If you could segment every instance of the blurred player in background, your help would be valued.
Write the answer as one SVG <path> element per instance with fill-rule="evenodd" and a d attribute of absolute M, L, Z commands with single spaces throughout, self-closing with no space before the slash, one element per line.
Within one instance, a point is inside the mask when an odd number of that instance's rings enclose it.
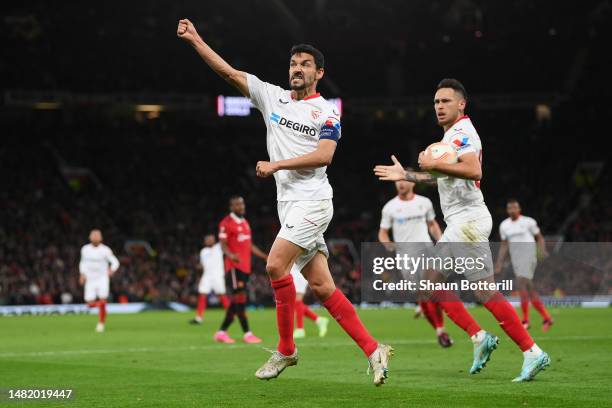
<path fill-rule="evenodd" d="M 494 271 L 488 239 L 492 228 L 492 219 L 480 190 L 482 150 L 480 138 L 468 116 L 464 114 L 468 95 L 462 84 L 454 79 L 444 79 L 438 85 L 434 98 L 434 105 L 438 123 L 444 130 L 443 142 L 455 147 L 459 161 L 451 164 L 434 160 L 430 151 L 419 153 L 419 167 L 426 172 L 407 172 L 396 157 L 392 155 L 393 166 L 376 166 L 374 172 L 382 180 L 396 181 L 405 179 L 415 182 L 432 182 L 436 180 L 431 172 L 443 174 L 437 180 L 441 206 L 447 226 L 438 244 L 441 257 L 481 259 L 485 268 L 465 268 L 464 277 L 471 282 L 494 283 Z M 524 360 L 521 372 L 513 381 L 517 382 L 528 381 L 550 364 L 550 357 L 537 346 L 521 322 L 515 310 L 499 291 L 487 289 L 473 291 L 477 298 L 493 315 L 507 334 L 519 347 L 523 353 Z M 474 374 L 483 369 L 498 343 L 498 338 L 483 330 L 467 311 L 459 298 L 451 291 L 436 291 L 433 299 L 441 299 L 440 303 L 450 318 L 470 336 L 474 345 L 474 360 L 469 373 Z M 444 282 L 452 270 L 435 271 L 429 270 L 428 280 L 435 282 Z"/>
<path fill-rule="evenodd" d="M 303 320 L 304 322 L 304 315 L 311 320 L 317 325 L 320 337 L 326 336 L 329 319 L 319 316 L 315 313 L 303 302 L 304 296 L 308 287 L 308 281 L 303 276 L 297 267 L 294 265 L 291 270 L 291 274 L 294 282 L 296 293 L 295 311 L 296 317 L 296 328 L 294 331 L 294 338 L 297 339 L 306 337 Z"/>
<path fill-rule="evenodd" d="M 281 229 L 271 248 L 266 268 L 271 280 L 276 303 L 277 321 L 280 340 L 277 349 L 255 375 L 261 379 L 275 378 L 287 367 L 298 364 L 298 354 L 293 337 L 296 291 L 290 271 L 294 263 L 306 278 L 312 291 L 346 332 L 354 339 L 368 359 L 374 374 L 374 383 L 381 386 L 387 376 L 387 361 L 393 350 L 388 346 L 379 344 L 364 327 L 351 303 L 340 290 L 336 288 L 327 263 L 328 252 L 323 235 L 333 215 L 332 190 L 326 175 L 326 166 L 331 163 L 337 144 L 341 136 L 339 112 L 316 91 L 317 84 L 324 74 L 324 58 L 322 52 L 304 43 L 291 49 L 289 65 L 289 90 L 262 81 L 257 77 L 235 69 L 224 60 L 205 43 L 189 20 L 179 20 L 177 35 L 191 45 L 211 69 L 246 96 L 262 114 L 267 128 L 267 148 L 270 160 L 257 162 L 256 171 L 259 177 L 275 176 L 277 188 L 278 209 Z"/>
<path fill-rule="evenodd" d="M 251 253 L 265 261 L 267 260 L 267 255 L 252 243 L 251 228 L 245 217 L 246 208 L 244 200 L 241 196 L 232 196 L 229 201 L 230 213 L 221 222 L 219 226 L 219 237 L 222 251 L 225 256 L 225 275 L 226 287 L 231 291 L 231 301 L 219 330 L 214 335 L 214 341 L 231 344 L 236 342 L 228 335 L 227 330 L 237 315 L 244 334 L 243 341 L 247 343 L 261 343 L 260 339 L 251 332 L 246 312 L 247 294 L 247 287 L 251 272 Z"/>
<path fill-rule="evenodd" d="M 96 332 L 103 332 L 105 328 L 106 309 L 106 305 L 109 294 L 110 278 L 117 270 L 120 264 L 110 248 L 102 243 L 103 238 L 100 229 L 93 229 L 89 235 L 90 243 L 83 246 L 81 250 L 79 268 L 80 276 L 79 281 L 81 285 L 84 285 L 84 299 L 91 308 L 98 306 L 99 320 L 96 326 Z"/>
<path fill-rule="evenodd" d="M 378 239 L 383 244 L 392 242 L 388 231 L 392 230 L 393 240 L 396 244 L 395 249 L 398 253 L 408 251 L 408 255 L 418 257 L 427 252 L 433 247 L 432 238 L 437 242 L 442 236 L 441 229 L 435 218 L 435 213 L 432 202 L 428 198 L 414 193 L 415 183 L 405 180 L 395 181 L 395 186 L 398 194 L 383 206 Z M 438 342 L 444 348 L 452 346 L 453 342 L 444 328 L 442 308 L 439 303 L 422 297 L 418 299 L 416 317 L 423 314 L 436 331 Z M 422 278 L 420 272 L 412 276 L 404 276 L 404 279 L 414 278 L 418 279 Z"/>
<path fill-rule="evenodd" d="M 544 237 L 541 233 L 537 223 L 533 218 L 522 215 L 519 202 L 515 199 L 509 199 L 506 207 L 509 217 L 500 224 L 499 231 L 501 242 L 495 269 L 496 274 L 501 272 L 507 253 L 509 252 L 512 266 L 516 277 L 517 287 L 520 293 L 521 307 L 523 317 L 522 322 L 525 328 L 529 329 L 529 304 L 530 300 L 543 319 L 542 331 L 546 333 L 553 323 L 553 321 L 540 298 L 533 283 L 533 278 L 537 263 L 537 250 L 542 258 L 546 258 L 548 254 L 546 250 Z"/>
<path fill-rule="evenodd" d="M 221 247 L 221 243 L 216 242 L 215 234 L 207 234 L 204 239 L 204 247 L 200 253 L 200 261 L 203 271 L 199 284 L 198 289 L 199 294 L 196 315 L 190 322 L 192 324 L 201 324 L 204 312 L 207 305 L 207 298 L 211 291 L 217 295 L 224 309 L 227 310 L 230 304 L 226 294 L 224 267 L 223 251 Z"/>

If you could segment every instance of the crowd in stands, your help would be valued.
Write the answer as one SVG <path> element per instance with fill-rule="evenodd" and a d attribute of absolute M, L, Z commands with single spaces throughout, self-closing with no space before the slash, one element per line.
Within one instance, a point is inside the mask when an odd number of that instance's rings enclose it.
<path fill-rule="evenodd" d="M 264 1 L 246 2 L 241 13 L 232 13 L 233 3 L 157 2 L 155 7 L 141 7 L 141 3 L 126 4 L 122 14 L 104 3 L 60 3 L 50 9 L 44 1 L 11 4 L 3 22 L 2 81 L 4 89 L 103 93 L 122 92 L 183 92 L 210 96 L 233 92 L 203 65 L 194 52 L 175 38 L 176 20 L 190 16 L 204 37 L 234 64 L 282 85 L 286 80 L 287 51 L 292 44 L 306 40 L 322 47 L 329 63 L 321 89 L 324 95 L 344 98 L 343 137 L 328 173 L 334 192 L 335 215 L 326 238 L 347 239 L 358 249 L 361 242 L 375 241 L 383 204 L 395 195 L 393 184 L 377 182 L 371 171 L 375 164 L 388 162 L 395 153 L 405 165 L 415 166 L 418 152 L 442 136 L 428 104 L 417 114 L 362 116 L 351 111 L 351 98 L 379 98 L 430 94 L 438 80 L 449 75 L 462 79 L 471 94 L 506 94 L 514 92 L 553 92 L 564 96 L 547 117 L 536 116 L 536 106 L 494 110 L 478 104 L 467 107 L 484 143 L 482 192 L 495 221 L 491 240 L 498 240 L 497 227 L 505 215 L 506 198 L 516 197 L 526 214 L 537 219 L 545 235 L 562 235 L 566 241 L 610 241 L 612 237 L 608 156 L 598 143 L 602 108 L 593 102 L 607 93 L 610 86 L 595 79 L 609 68 L 601 51 L 606 47 L 601 31 L 609 9 L 592 10 L 587 3 L 563 4 L 522 0 L 499 6 L 476 0 L 449 1 L 379 2 L 367 0 L 354 7 L 352 2 L 317 1 L 314 13 L 303 10 L 311 4 L 288 4 L 289 14 L 279 14 Z M 47 111 L 14 106 L 0 111 L 0 304 L 67 303 L 82 302 L 82 289 L 78 284 L 79 251 L 92 228 L 99 228 L 122 264 L 111 285 L 113 301 L 194 302 L 199 274 L 198 255 L 204 233 L 215 232 L 232 193 L 245 197 L 255 244 L 268 251 L 278 229 L 274 181 L 255 177 L 255 162 L 267 159 L 264 125 L 256 112 L 251 118 L 216 118 L 213 112 L 171 111 L 152 117 L 123 108 L 79 106 Z M 339 287 L 355 302 L 360 301 L 360 264 L 346 250 L 331 251 L 330 266 Z M 270 304 L 273 299 L 263 263 L 255 260 L 250 297 L 251 304 Z M 601 163 L 604 171 L 587 186 L 576 181 L 576 167 L 585 162 Z M 132 254 L 124 246 L 129 239 L 147 241 L 154 252 Z M 439 223 L 444 226 L 435 188 L 419 187 L 417 192 L 433 199 Z M 540 283 L 545 294 L 555 293 L 554 275 Z M 603 283 L 584 280 L 575 283 L 586 292 Z M 575 211 L 565 230 L 560 228 Z M 562 276 L 580 279 L 569 271 Z"/>

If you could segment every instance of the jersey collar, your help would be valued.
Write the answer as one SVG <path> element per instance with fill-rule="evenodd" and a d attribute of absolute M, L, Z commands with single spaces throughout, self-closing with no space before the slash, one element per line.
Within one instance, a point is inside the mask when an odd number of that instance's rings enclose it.
<path fill-rule="evenodd" d="M 416 193 L 415 195 L 414 191 L 410 198 L 406 199 L 401 198 L 401 197 L 398 193 L 397 197 L 400 201 L 404 202 L 408 202 L 414 200 L 416 197 Z"/>
<path fill-rule="evenodd" d="M 464 115 L 460 117 L 451 125 L 451 127 L 453 126 L 462 120 L 467 119 L 469 119 L 469 116 L 468 115 Z"/>
<path fill-rule="evenodd" d="M 321 96 L 318 92 L 314 94 L 306 97 L 303 99 L 301 100 L 304 101 L 317 98 Z M 291 96 L 291 99 L 294 101 L 298 101 L 293 97 L 293 93 L 291 92 L 290 92 Z"/>
<path fill-rule="evenodd" d="M 232 212 L 230 212 L 230 215 L 234 221 L 238 223 L 242 223 L 244 220 L 244 218 L 239 216 Z"/>

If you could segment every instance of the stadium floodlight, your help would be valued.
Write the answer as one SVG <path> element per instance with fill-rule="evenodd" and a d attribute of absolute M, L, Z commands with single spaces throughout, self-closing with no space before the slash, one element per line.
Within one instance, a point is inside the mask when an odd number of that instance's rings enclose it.
<path fill-rule="evenodd" d="M 138 112 L 160 112 L 164 110 L 164 106 L 163 105 L 149 104 L 138 104 L 140 105 L 135 105 L 135 110 Z"/>
<path fill-rule="evenodd" d="M 59 109 L 61 108 L 61 104 L 57 102 L 37 102 L 33 104 L 33 108 L 35 109 L 42 110 L 54 110 Z"/>

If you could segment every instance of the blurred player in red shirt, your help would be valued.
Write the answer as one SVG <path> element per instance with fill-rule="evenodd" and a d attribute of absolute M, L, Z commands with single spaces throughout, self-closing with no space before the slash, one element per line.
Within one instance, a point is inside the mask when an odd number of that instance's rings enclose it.
<path fill-rule="evenodd" d="M 214 334 L 214 341 L 228 343 L 236 343 L 227 333 L 227 330 L 234 320 L 237 315 L 244 333 L 243 340 L 247 343 L 258 343 L 262 341 L 250 331 L 248 320 L 246 315 L 247 287 L 251 272 L 251 253 L 265 261 L 267 260 L 267 255 L 252 243 L 251 228 L 245 217 L 246 209 L 244 199 L 240 196 L 232 196 L 229 201 L 230 213 L 219 223 L 219 238 L 224 255 L 226 287 L 230 295 L 231 302 L 226 312 L 225 318 L 219 330 Z"/>

